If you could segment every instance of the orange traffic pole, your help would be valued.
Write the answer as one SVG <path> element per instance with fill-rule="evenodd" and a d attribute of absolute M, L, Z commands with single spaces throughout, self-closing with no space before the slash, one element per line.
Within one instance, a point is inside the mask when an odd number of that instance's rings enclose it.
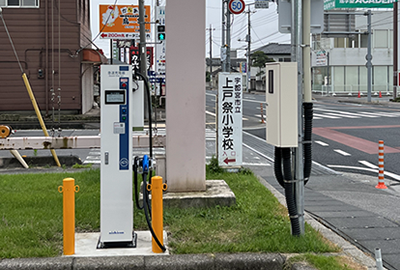
<path fill-rule="evenodd" d="M 387 189 L 387 186 L 385 185 L 384 176 L 384 144 L 383 140 L 380 140 L 379 143 L 379 169 L 378 184 L 376 187 L 376 188 L 381 189 Z"/>
<path fill-rule="evenodd" d="M 167 188 L 167 184 L 163 183 L 162 177 L 158 176 L 153 176 L 151 184 L 147 184 L 147 190 L 151 192 L 152 216 L 152 224 L 153 230 L 156 236 L 163 246 L 163 193 Z M 152 236 L 152 251 L 155 253 L 163 253 L 162 249 L 158 246 L 154 238 Z"/>
<path fill-rule="evenodd" d="M 265 124 L 263 123 L 265 123 L 264 118 L 263 105 L 264 104 L 260 103 L 261 115 L 261 123 Z"/>
<path fill-rule="evenodd" d="M 75 187 L 75 180 L 72 178 L 64 178 L 63 181 L 63 186 L 59 186 L 58 189 L 60 193 L 63 193 L 63 255 L 73 255 L 75 252 L 75 192 L 79 192 L 79 187 L 77 184 Z"/>

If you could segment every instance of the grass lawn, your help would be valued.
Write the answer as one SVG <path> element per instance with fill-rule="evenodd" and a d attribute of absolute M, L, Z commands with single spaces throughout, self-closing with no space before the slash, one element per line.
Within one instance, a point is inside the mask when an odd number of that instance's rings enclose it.
<path fill-rule="evenodd" d="M 237 202 L 236 206 L 190 209 L 164 208 L 164 225 L 167 229 L 169 234 L 169 246 L 173 254 L 196 253 L 246 252 L 312 253 L 317 254 L 332 252 L 337 252 L 338 248 L 329 243 L 317 232 L 306 224 L 305 236 L 293 237 L 290 232 L 290 222 L 287 216 L 287 211 L 276 199 L 258 180 L 248 169 L 238 173 L 225 173 L 208 166 L 207 173 L 207 179 L 224 179 L 235 193 Z M 100 201 L 99 193 L 100 185 L 100 171 L 96 169 L 72 173 L 0 175 L 0 258 L 37 257 L 50 257 L 62 255 L 62 196 L 57 189 L 61 184 L 64 178 L 71 177 L 77 180 L 75 184 L 80 186 L 80 190 L 76 195 L 76 228 L 77 232 L 92 231 L 99 231 Z M 143 212 L 135 209 L 134 224 L 136 230 L 148 229 Z"/>

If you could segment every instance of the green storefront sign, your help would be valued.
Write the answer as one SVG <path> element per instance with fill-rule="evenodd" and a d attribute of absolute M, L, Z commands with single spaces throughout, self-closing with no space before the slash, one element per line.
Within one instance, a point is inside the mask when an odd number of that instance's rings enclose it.
<path fill-rule="evenodd" d="M 393 0 L 324 0 L 324 10 L 329 10 L 339 8 L 351 9 L 358 8 L 393 8 L 393 3 L 397 1 Z"/>

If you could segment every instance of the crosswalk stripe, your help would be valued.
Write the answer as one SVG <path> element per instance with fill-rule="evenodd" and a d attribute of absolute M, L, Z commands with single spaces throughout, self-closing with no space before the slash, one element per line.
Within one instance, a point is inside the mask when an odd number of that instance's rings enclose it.
<path fill-rule="evenodd" d="M 363 114 L 374 115 L 380 116 L 391 117 L 397 117 L 400 115 L 394 115 L 390 113 L 376 112 L 372 113 L 368 112 L 362 112 Z"/>
<path fill-rule="evenodd" d="M 352 155 L 348 153 L 339 149 L 335 149 L 333 150 L 339 154 L 343 155 L 344 156 L 350 156 Z"/>
<path fill-rule="evenodd" d="M 338 113 L 348 115 L 363 117 L 374 118 L 378 117 L 380 116 L 369 115 L 365 115 L 358 113 L 354 113 L 342 111 L 333 110 L 318 108 L 316 110 L 327 112 Z"/>
<path fill-rule="evenodd" d="M 325 118 L 336 119 L 340 119 L 340 117 L 325 115 L 327 114 L 318 114 L 314 113 L 314 116 Z"/>
<path fill-rule="evenodd" d="M 325 113 L 329 115 L 344 117 L 347 118 L 361 118 L 358 116 L 346 115 L 342 114 L 332 113 Z"/>

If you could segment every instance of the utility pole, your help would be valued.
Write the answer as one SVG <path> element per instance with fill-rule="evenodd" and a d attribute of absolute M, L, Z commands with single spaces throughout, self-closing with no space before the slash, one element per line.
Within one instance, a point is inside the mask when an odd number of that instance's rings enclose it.
<path fill-rule="evenodd" d="M 226 54 L 226 72 L 231 72 L 231 59 L 230 55 L 231 47 L 231 13 L 229 9 L 227 7 L 226 14 Z"/>
<path fill-rule="evenodd" d="M 291 40 L 292 49 L 291 54 L 292 62 L 297 62 L 298 72 L 298 83 L 297 87 L 298 91 L 298 141 L 299 139 L 298 147 L 293 149 L 292 156 L 293 154 L 293 161 L 294 173 L 296 181 L 294 184 L 294 193 L 288 196 L 294 196 L 296 199 L 297 212 L 299 224 L 300 235 L 304 235 L 305 230 L 304 211 L 304 176 L 303 169 L 304 171 L 303 156 L 303 104 L 303 66 L 302 47 L 304 40 L 302 40 L 302 26 L 304 27 L 302 22 L 303 10 L 303 5 L 302 1 L 308 1 L 306 0 L 292 0 L 291 3 L 292 8 L 291 9 L 292 14 Z"/>
<path fill-rule="evenodd" d="M 139 71 L 147 80 L 147 55 L 146 40 L 145 23 L 144 16 L 145 18 L 145 13 L 144 0 L 139 0 L 139 25 L 140 37 L 139 48 L 140 64 Z M 149 119 L 149 117 L 151 117 L 148 113 L 148 106 L 147 102 L 144 102 L 144 115 L 145 119 Z M 147 93 L 148 92 L 144 91 L 144 100 L 147 100 Z M 153 127 L 148 127 L 151 128 Z"/>
<path fill-rule="evenodd" d="M 146 41 L 145 23 L 144 16 L 145 18 L 145 13 L 144 0 L 139 0 L 139 11 L 140 41 L 139 45 L 140 65 L 140 72 L 143 76 L 147 78 L 147 70 Z"/>
<path fill-rule="evenodd" d="M 251 80 L 251 71 L 250 73 L 251 57 L 251 21 L 250 19 L 251 13 L 255 13 L 255 11 L 251 12 L 250 9 L 250 5 L 248 5 L 248 11 L 246 12 L 248 15 L 248 32 L 246 37 L 247 45 L 246 63 L 247 67 L 246 71 L 247 75 L 247 86 L 246 91 L 249 92 L 250 92 Z"/>
<path fill-rule="evenodd" d="M 213 88 L 212 71 L 212 31 L 213 31 L 216 29 L 211 27 L 213 26 L 210 23 L 210 27 L 205 30 L 209 30 L 210 38 L 210 52 L 209 56 L 210 62 L 209 70 L 210 78 L 210 90 L 214 89 Z"/>
<path fill-rule="evenodd" d="M 226 26 L 225 17 L 225 5 L 227 2 L 227 0 L 222 0 L 222 27 L 221 44 L 221 51 L 220 55 L 221 59 L 221 66 L 222 72 L 226 72 L 226 55 L 225 36 L 225 24 Z"/>

